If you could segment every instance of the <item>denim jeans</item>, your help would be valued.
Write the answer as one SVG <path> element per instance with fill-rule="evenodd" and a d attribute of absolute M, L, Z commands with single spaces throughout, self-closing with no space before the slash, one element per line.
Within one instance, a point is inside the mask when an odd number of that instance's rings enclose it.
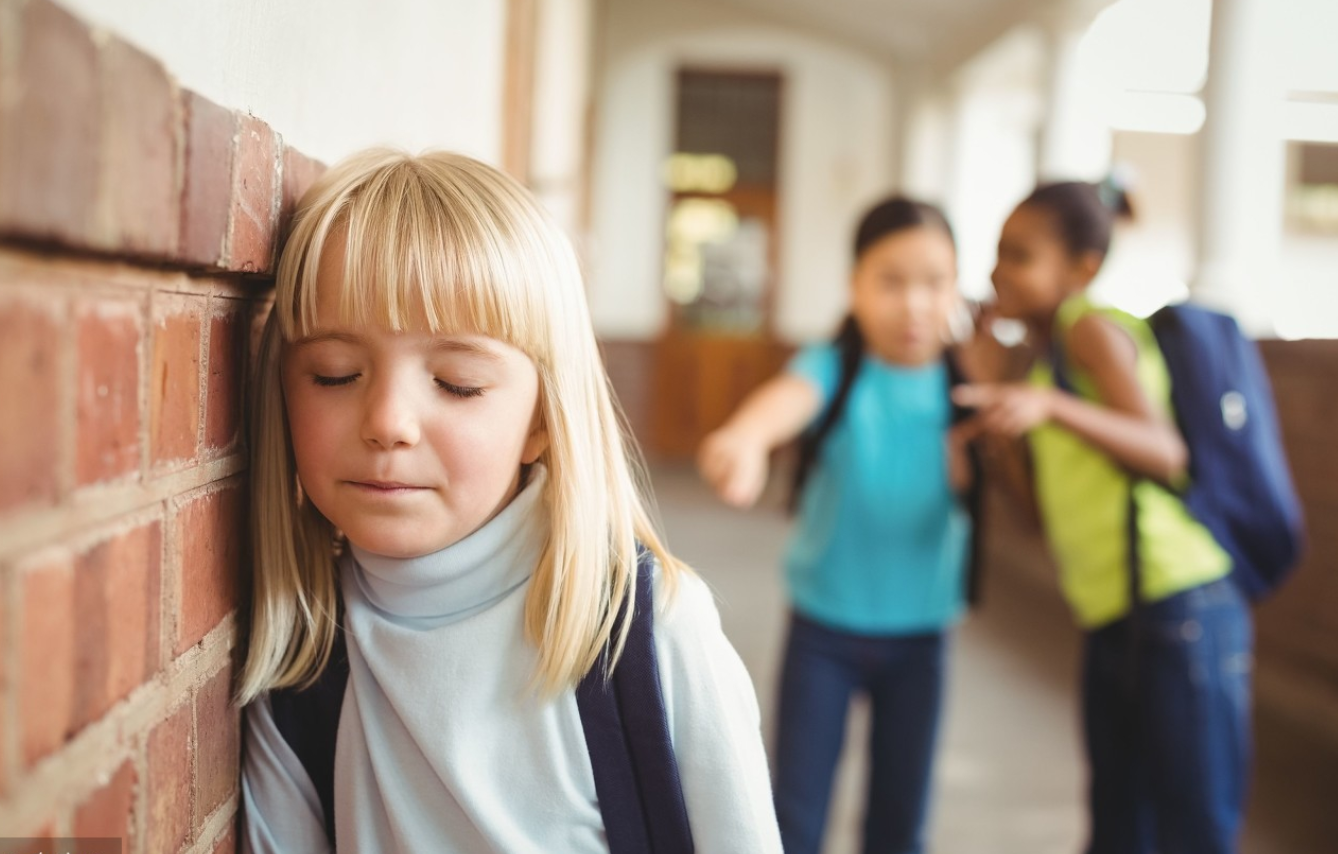
<path fill-rule="evenodd" d="M 1223 579 L 1141 607 L 1134 627 L 1127 618 L 1087 634 L 1083 678 L 1083 712 L 1090 773 L 1091 839 L 1087 854 L 1231 854 L 1236 851 L 1251 762 L 1251 675 L 1252 623 L 1247 604 L 1233 584 Z"/>
<path fill-rule="evenodd" d="M 871 759 L 864 832 L 864 851 L 873 854 L 921 854 L 924 849 L 924 827 L 929 797 L 931 772 L 941 706 L 946 638 L 942 632 L 905 636 L 869 636 L 852 634 L 829 628 L 795 614 L 791 620 L 781 680 L 775 768 L 775 799 L 785 854 L 816 854 L 821 850 L 835 768 L 841 751 L 849 702 L 856 691 L 867 692 L 871 702 Z"/>

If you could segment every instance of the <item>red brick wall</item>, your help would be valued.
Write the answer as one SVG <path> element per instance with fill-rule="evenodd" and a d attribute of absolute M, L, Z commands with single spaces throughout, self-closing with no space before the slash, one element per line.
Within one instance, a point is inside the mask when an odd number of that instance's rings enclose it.
<path fill-rule="evenodd" d="M 224 109 L 178 86 L 157 61 L 116 38 L 98 33 L 47 0 L 0 0 L 0 389 L 7 398 L 0 405 L 0 837 L 46 834 L 124 837 L 126 854 L 233 851 L 238 800 L 239 714 L 229 701 L 238 645 L 237 600 L 244 564 L 245 475 L 242 406 L 252 330 L 263 316 L 280 219 L 320 166 L 289 148 L 262 121 Z"/>

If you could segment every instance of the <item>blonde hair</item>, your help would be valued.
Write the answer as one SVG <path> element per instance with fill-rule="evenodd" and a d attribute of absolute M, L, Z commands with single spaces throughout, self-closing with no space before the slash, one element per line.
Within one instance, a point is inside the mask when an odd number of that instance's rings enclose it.
<path fill-rule="evenodd" d="M 353 325 L 373 324 L 394 331 L 425 325 L 435 334 L 460 330 L 492 336 L 530 356 L 539 375 L 539 411 L 550 442 L 541 459 L 548 468 L 544 498 L 551 513 L 551 532 L 531 581 L 524 610 L 525 637 L 539 650 L 535 686 L 549 694 L 578 682 L 607 647 L 616 662 L 628 627 L 616 618 L 623 603 L 634 601 L 637 543 L 654 552 L 670 591 L 677 574 L 688 570 L 668 553 L 656 533 L 639 486 L 642 466 L 612 397 L 590 323 L 578 262 L 565 236 L 521 185 L 496 169 L 461 155 L 435 151 L 419 156 L 381 149 L 360 152 L 327 171 L 301 200 L 278 267 L 274 304 L 260 344 L 251 429 L 253 588 L 248 652 L 238 687 L 239 702 L 248 702 L 269 689 L 311 684 L 328 661 L 335 637 L 337 604 L 336 530 L 317 508 L 301 497 L 280 381 L 280 361 L 285 344 L 311 332 L 315 319 L 317 271 L 328 240 L 343 240 L 345 252 L 341 313 Z"/>

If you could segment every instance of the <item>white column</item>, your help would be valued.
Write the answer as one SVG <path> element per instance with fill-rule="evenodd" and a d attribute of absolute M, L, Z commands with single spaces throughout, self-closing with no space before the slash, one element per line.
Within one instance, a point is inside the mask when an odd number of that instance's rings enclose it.
<path fill-rule="evenodd" d="M 946 85 L 931 87 L 926 84 L 913 89 L 913 99 L 899 115 L 898 120 L 905 123 L 901 134 L 900 169 L 897 187 L 911 196 L 935 203 L 945 204 L 954 185 L 953 174 L 957 167 L 957 94 L 954 88 Z"/>
<path fill-rule="evenodd" d="M 1038 17 L 1045 50 L 1041 125 L 1038 130 L 1036 171 L 1039 180 L 1077 180 L 1098 181 L 1105 177 L 1111 165 L 1112 133 L 1098 112 L 1093 88 L 1085 77 L 1079 58 L 1080 42 L 1100 9 L 1109 4 L 1107 0 L 1071 0 L 1051 7 Z"/>
<path fill-rule="evenodd" d="M 591 93 L 594 14 L 592 0 L 540 0 L 537 10 L 537 28 L 529 177 L 531 188 L 579 246 L 583 241 L 587 157 L 588 153 L 587 130 Z"/>
<path fill-rule="evenodd" d="M 898 64 L 896 68 L 893 83 L 892 136 L 893 142 L 891 178 L 893 185 L 900 192 L 907 192 L 907 183 L 913 181 L 912 174 L 916 170 L 912 149 L 919 107 L 925 96 L 925 79 L 921 65 Z"/>
<path fill-rule="evenodd" d="M 1213 0 L 1208 77 L 1203 92 L 1207 118 L 1200 133 L 1201 155 L 1198 266 L 1192 290 L 1197 301 L 1235 312 L 1249 330 L 1261 335 L 1272 331 L 1266 299 L 1278 265 L 1285 189 L 1285 147 L 1279 131 L 1283 88 L 1268 53 L 1270 31 L 1269 0 Z"/>

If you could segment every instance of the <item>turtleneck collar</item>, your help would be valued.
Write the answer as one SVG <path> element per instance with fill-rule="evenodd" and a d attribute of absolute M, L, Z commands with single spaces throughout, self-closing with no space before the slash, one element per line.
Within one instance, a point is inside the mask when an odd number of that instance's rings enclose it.
<path fill-rule="evenodd" d="M 547 469 L 536 463 L 517 495 L 497 515 L 467 537 L 439 551 L 408 559 L 391 558 L 371 553 L 350 544 L 352 560 L 348 562 L 358 587 L 372 605 L 394 617 L 414 618 L 461 619 L 482 610 L 508 594 L 531 577 L 549 533 L 550 519 L 543 495 Z"/>

